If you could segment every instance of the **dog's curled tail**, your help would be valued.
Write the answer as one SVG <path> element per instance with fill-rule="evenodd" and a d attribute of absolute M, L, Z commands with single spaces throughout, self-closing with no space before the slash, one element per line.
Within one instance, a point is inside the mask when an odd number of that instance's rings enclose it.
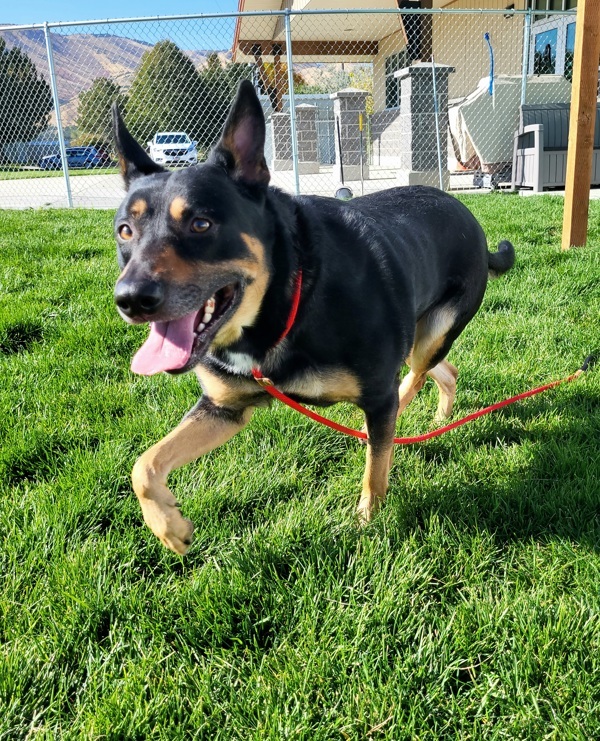
<path fill-rule="evenodd" d="M 511 242 L 504 240 L 499 243 L 497 252 L 493 253 L 488 252 L 488 269 L 490 277 L 494 278 L 499 276 L 511 269 L 515 261 L 515 251 Z"/>

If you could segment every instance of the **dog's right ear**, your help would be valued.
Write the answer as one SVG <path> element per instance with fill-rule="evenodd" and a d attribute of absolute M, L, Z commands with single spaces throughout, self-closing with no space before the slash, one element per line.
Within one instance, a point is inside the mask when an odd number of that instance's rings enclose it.
<path fill-rule="evenodd" d="M 140 177 L 156 173 L 166 172 L 165 168 L 154 162 L 128 131 L 120 114 L 117 103 L 113 103 L 112 109 L 113 135 L 121 172 L 127 189 L 128 189 L 132 181 Z"/>

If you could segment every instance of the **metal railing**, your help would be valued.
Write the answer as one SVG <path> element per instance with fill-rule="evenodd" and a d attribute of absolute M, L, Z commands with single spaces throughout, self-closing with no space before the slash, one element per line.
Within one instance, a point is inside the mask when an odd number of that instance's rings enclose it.
<path fill-rule="evenodd" d="M 519 123 L 520 104 L 569 102 L 575 13 L 499 9 L 493 10 L 444 9 L 260 11 L 63 22 L 0 27 L 0 207 L 74 206 L 115 207 L 123 193 L 111 140 L 109 108 L 116 99 L 130 129 L 154 159 L 171 168 L 201 163 L 219 136 L 229 104 L 241 77 L 253 80 L 268 122 L 266 155 L 274 184 L 290 191 L 331 195 L 342 182 L 358 194 L 400 184 L 423 182 L 449 189 L 504 186 L 510 183 L 514 135 Z"/>

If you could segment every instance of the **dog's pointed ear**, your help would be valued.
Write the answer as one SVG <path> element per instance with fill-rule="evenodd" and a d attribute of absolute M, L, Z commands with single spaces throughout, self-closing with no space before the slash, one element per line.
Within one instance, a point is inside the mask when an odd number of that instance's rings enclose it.
<path fill-rule="evenodd" d="M 120 114 L 117 103 L 113 103 L 112 108 L 113 135 L 121 172 L 127 190 L 132 182 L 137 178 L 156 173 L 165 172 L 165 168 L 154 162 L 128 131 Z"/>
<path fill-rule="evenodd" d="M 267 185 L 270 179 L 270 175 L 266 162 L 264 152 L 266 127 L 263 110 L 252 84 L 249 80 L 242 80 L 238 87 L 237 93 L 226 120 L 221 137 L 211 156 L 212 162 L 225 160 L 225 165 L 233 177 L 251 183 Z"/>

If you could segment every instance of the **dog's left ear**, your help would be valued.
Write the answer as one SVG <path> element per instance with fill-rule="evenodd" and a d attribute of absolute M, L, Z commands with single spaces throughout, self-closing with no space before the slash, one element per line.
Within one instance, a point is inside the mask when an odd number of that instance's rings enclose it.
<path fill-rule="evenodd" d="M 127 190 L 134 179 L 155 173 L 166 172 L 165 168 L 154 162 L 127 130 L 116 103 L 112 107 L 113 135 L 121 172 Z"/>
<path fill-rule="evenodd" d="M 214 163 L 225 158 L 225 163 L 232 176 L 250 183 L 267 185 L 270 179 L 270 175 L 264 155 L 265 135 L 265 122 L 263 110 L 252 84 L 249 80 L 242 80 L 239 85 L 236 97 L 231 107 L 220 139 L 210 157 L 210 161 Z"/>

